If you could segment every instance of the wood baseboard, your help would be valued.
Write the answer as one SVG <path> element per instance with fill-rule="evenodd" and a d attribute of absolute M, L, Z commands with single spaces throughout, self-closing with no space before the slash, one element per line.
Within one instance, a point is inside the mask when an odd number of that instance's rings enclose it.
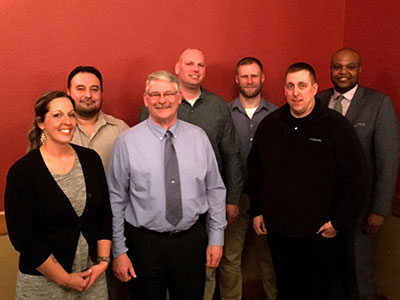
<path fill-rule="evenodd" d="M 5 218 L 5 214 L 4 211 L 0 211 L 0 235 L 7 234 L 8 231 L 7 230 Z"/>

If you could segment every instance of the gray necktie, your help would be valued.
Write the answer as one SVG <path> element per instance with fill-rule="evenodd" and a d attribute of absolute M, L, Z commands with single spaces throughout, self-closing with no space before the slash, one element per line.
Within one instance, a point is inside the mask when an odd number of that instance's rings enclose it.
<path fill-rule="evenodd" d="M 165 180 L 166 203 L 166 219 L 169 223 L 173 225 L 177 225 L 182 218 L 182 204 L 180 182 L 178 162 L 175 149 L 171 139 L 173 135 L 168 129 L 165 134 L 166 140 L 165 139 L 164 160 L 165 175 L 164 182 Z"/>
<path fill-rule="evenodd" d="M 344 98 L 345 97 L 341 94 L 335 98 L 334 110 L 338 112 L 343 115 L 343 112 L 342 101 Z"/>

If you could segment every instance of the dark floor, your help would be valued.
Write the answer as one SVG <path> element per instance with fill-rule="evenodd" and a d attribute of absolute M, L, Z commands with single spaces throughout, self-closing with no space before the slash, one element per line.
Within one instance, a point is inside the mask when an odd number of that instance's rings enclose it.
<path fill-rule="evenodd" d="M 243 288 L 243 296 L 242 300 L 266 300 L 262 284 L 261 277 L 262 275 L 261 270 L 258 264 L 255 249 L 255 242 L 254 237 L 252 234 L 252 229 L 250 226 L 248 232 L 246 239 L 245 246 L 243 251 L 242 264 Z M 217 288 L 214 296 L 214 300 L 220 300 L 218 287 L 217 283 Z"/>
<path fill-rule="evenodd" d="M 266 300 L 266 297 L 263 291 L 262 283 L 261 279 L 257 279 L 255 280 L 248 280 L 244 281 L 243 288 L 243 296 L 242 300 Z M 376 300 L 391 300 L 383 295 L 379 295 Z M 214 296 L 214 300 L 220 300 L 219 293 L 218 289 L 216 292 Z"/>
<path fill-rule="evenodd" d="M 254 237 L 251 233 L 252 228 L 250 226 L 246 239 L 245 246 L 243 251 L 242 264 L 243 286 L 243 296 L 242 300 L 266 300 L 266 297 L 264 293 L 261 278 L 261 270 L 257 262 L 257 258 L 255 250 L 255 242 Z M 219 292 L 217 283 L 217 288 L 214 295 L 214 300 L 220 300 Z M 393 300 L 395 299 L 390 299 L 382 295 L 377 296 L 377 300 Z"/>
<path fill-rule="evenodd" d="M 254 279 L 252 280 L 244 280 L 243 285 L 243 296 L 242 300 L 266 300 L 266 297 L 264 293 L 261 279 Z M 214 295 L 214 300 L 220 300 L 219 292 L 218 288 L 217 288 Z"/>

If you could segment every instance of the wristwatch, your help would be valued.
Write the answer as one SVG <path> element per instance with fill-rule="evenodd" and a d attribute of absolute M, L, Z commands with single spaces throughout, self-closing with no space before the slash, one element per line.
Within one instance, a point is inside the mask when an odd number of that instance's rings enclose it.
<path fill-rule="evenodd" d="M 110 263 L 111 261 L 110 257 L 100 256 L 98 257 L 97 258 L 96 263 L 98 264 L 102 262 L 105 262 Z"/>

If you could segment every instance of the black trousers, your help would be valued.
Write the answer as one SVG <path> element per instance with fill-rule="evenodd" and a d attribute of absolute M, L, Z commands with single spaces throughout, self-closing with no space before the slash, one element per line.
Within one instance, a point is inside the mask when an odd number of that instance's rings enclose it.
<path fill-rule="evenodd" d="M 302 238 L 297 238 L 287 237 L 270 233 L 267 235 L 277 279 L 278 299 L 283 300 L 343 300 L 348 299 L 345 275 L 345 239 L 339 235 L 334 238 L 325 238 L 320 235 L 314 235 L 310 237 Z"/>
<path fill-rule="evenodd" d="M 170 300 L 202 300 L 203 298 L 205 281 L 207 236 L 204 227 L 199 221 L 183 234 L 170 237 L 144 229 L 135 228 L 127 223 L 125 225 L 126 244 L 129 250 L 127 253 L 134 267 L 137 277 L 129 282 L 130 294 L 131 299 L 138 300 L 165 300 L 167 288 L 169 291 L 169 296 Z"/>

